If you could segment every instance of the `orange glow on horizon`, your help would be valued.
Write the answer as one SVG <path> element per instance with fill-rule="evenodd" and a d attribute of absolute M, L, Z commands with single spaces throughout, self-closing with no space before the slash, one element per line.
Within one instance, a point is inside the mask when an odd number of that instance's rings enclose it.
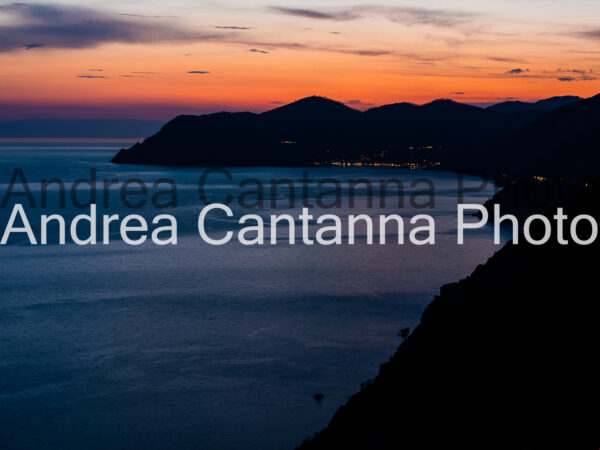
<path fill-rule="evenodd" d="M 433 39 L 426 41 L 417 39 L 405 30 L 401 33 L 391 27 L 369 37 L 370 46 L 355 38 L 350 38 L 342 45 L 329 36 L 320 41 L 314 39 L 301 48 L 288 48 L 266 43 L 262 49 L 265 53 L 248 51 L 251 44 L 223 42 L 140 44 L 104 44 L 93 48 L 75 49 L 39 48 L 0 53 L 0 104 L 5 109 L 13 104 L 24 108 L 74 106 L 102 109 L 101 115 L 132 117 L 168 117 L 180 112 L 232 110 L 264 111 L 309 95 L 320 95 L 344 102 L 358 109 L 405 101 L 421 104 L 441 97 L 472 104 L 495 103 L 509 99 L 530 101 L 557 95 L 593 96 L 600 91 L 600 82 L 590 75 L 588 80 L 560 81 L 560 68 L 584 68 L 595 74 L 600 68 L 600 53 L 595 53 L 594 42 L 579 42 L 569 38 L 549 46 L 543 42 L 525 40 L 481 43 L 475 40 L 454 46 Z M 358 48 L 380 48 L 386 51 L 374 54 L 357 54 L 353 49 Z M 517 68 L 523 72 L 511 74 Z M 190 71 L 211 72 L 205 74 Z"/>

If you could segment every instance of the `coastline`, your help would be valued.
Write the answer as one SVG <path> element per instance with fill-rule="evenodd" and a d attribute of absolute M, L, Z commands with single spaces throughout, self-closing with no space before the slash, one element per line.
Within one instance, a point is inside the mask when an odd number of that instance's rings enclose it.
<path fill-rule="evenodd" d="M 598 444 L 595 429 L 597 415 L 585 413 L 574 405 L 583 398 L 598 401 L 598 393 L 592 378 L 589 354 L 597 349 L 599 343 L 594 331 L 600 307 L 589 297 L 594 270 L 585 262 L 598 252 L 598 244 L 587 247 L 514 245 L 510 241 L 465 279 L 444 286 L 426 309 L 417 328 L 403 341 L 388 362 L 382 364 L 375 380 L 367 383 L 338 410 L 327 427 L 304 441 L 298 448 L 304 450 L 337 448 L 358 449 L 383 449 L 403 447 L 421 449 L 450 448 L 543 449 L 560 443 L 564 448 L 579 449 Z M 581 212 L 593 204 L 595 217 L 599 216 L 597 184 L 588 185 L 586 189 L 575 193 L 562 204 L 571 213 Z M 547 341 L 560 330 L 560 342 Z M 568 300 L 572 303 L 566 311 L 562 303 Z"/>
<path fill-rule="evenodd" d="M 34 332 L 48 322 L 48 310 L 66 327 L 62 339 L 52 343 L 42 359 L 31 363 L 32 370 L 19 374 L 20 385 L 29 383 L 38 367 L 51 364 L 74 369 L 79 360 L 65 361 L 64 355 L 81 343 L 95 352 L 108 352 L 108 357 L 89 362 L 89 371 L 75 373 L 78 389 L 61 395 L 69 402 L 84 396 L 95 373 L 109 373 L 115 378 L 110 390 L 98 389 L 98 397 L 88 403 L 93 409 L 107 403 L 123 405 L 74 434 L 72 446 L 83 446 L 91 434 L 98 434 L 104 446 L 119 445 L 108 424 L 110 418 L 122 419 L 132 441 L 140 442 L 155 429 L 143 426 L 164 415 L 174 401 L 186 406 L 166 416 L 170 423 L 178 423 L 177 411 L 184 411 L 183 426 L 192 445 L 208 448 L 292 448 L 314 430 L 324 427 L 337 408 L 357 389 L 360 382 L 376 375 L 377 366 L 399 345 L 398 328 L 414 327 L 424 307 L 442 284 L 466 275 L 493 252 L 489 234 L 474 236 L 451 269 L 446 267 L 443 258 L 431 258 L 428 272 L 413 273 L 414 266 L 427 267 L 425 255 L 445 254 L 443 244 L 424 249 L 391 245 L 367 250 L 367 261 L 359 246 L 330 248 L 280 245 L 237 253 L 238 244 L 217 248 L 201 244 L 197 234 L 194 211 L 199 203 L 194 186 L 179 190 L 179 203 L 194 209 L 180 211 L 181 242 L 177 250 L 146 245 L 134 250 L 121 243 L 85 249 L 76 246 L 35 248 L 19 245 L 3 248 L 7 257 L 32 270 L 19 272 L 19 265 L 9 264 L 5 276 L 16 287 L 29 277 L 29 291 L 6 291 L 7 300 L 19 304 L 19 297 L 29 296 L 32 306 L 24 321 L 15 320 L 15 328 Z M 370 178 L 375 182 L 381 178 L 401 178 L 408 186 L 413 178 L 432 178 L 441 197 L 436 204 L 451 207 L 455 193 L 441 191 L 457 187 L 454 175 L 366 168 L 334 169 L 321 168 L 311 178 Z M 54 176 L 69 181 L 88 176 L 87 165 L 98 165 L 98 179 L 130 178 L 131 168 L 104 164 L 112 152 L 84 152 L 74 160 L 90 162 L 74 174 L 69 168 L 72 153 L 42 154 Z M 127 386 L 144 385 L 146 378 L 137 372 L 113 373 L 124 365 L 145 367 L 147 354 L 162 362 L 164 349 L 182 356 L 164 359 L 164 365 L 186 373 L 181 384 L 167 372 L 157 381 L 160 387 L 170 382 L 169 395 L 157 400 L 142 393 L 136 401 L 130 394 Z M 55 408 L 63 408 L 66 402 L 41 403 L 62 393 L 58 385 L 44 394 L 32 393 L 31 401 L 9 407 L 9 418 L 29 413 L 31 428 L 47 431 L 46 442 L 63 442 L 67 439 L 46 428 L 42 417 Z M 166 176 L 185 184 L 201 177 L 198 170 L 176 170 L 136 167 L 134 175 L 147 183 Z M 267 186 L 271 178 L 300 177 L 298 169 L 260 170 L 232 169 L 236 185 L 243 177 L 261 178 Z M 225 437 L 225 431 L 249 419 L 256 418 L 249 445 L 248 434 Z M 205 191 L 212 200 L 223 199 L 222 177 L 210 177 Z M 89 415 L 72 408 L 57 422 L 78 424 Z M 38 160 L 25 164 L 12 163 L 23 168 L 30 183 L 47 174 L 29 170 L 40 165 Z M 110 190 L 110 210 L 120 215 L 124 208 L 118 190 Z M 242 384 L 235 390 L 212 370 L 235 374 Z M 22 442 L 29 441 L 24 425 L 8 422 Z M 36 294 L 59 279 L 66 288 L 50 291 L 41 299 Z M 111 356 L 115 337 L 133 344 Z M 198 407 L 196 398 L 208 405 L 226 401 L 232 409 Z M 232 356 L 223 369 L 219 349 L 223 345 Z M 153 314 L 130 334 L 129 330 L 149 309 Z M 215 417 L 213 427 L 197 432 L 197 424 Z M 406 273 L 404 287 L 400 287 L 394 270 Z M 447 226 L 440 220 L 441 229 L 451 231 L 454 218 L 449 216 Z M 318 405 L 312 397 L 322 391 L 326 398 Z M 168 437 L 161 433 L 157 445 L 168 446 Z M 479 240 L 489 249 L 484 258 L 479 251 Z M 90 329 L 109 330 L 100 337 L 89 333 Z M 481 202 L 492 193 L 488 185 L 485 195 L 477 194 Z M 155 212 L 150 202 L 141 214 Z M 144 404 L 140 413 L 127 405 Z M 81 321 L 71 322 L 73 307 Z M 440 234 L 440 240 L 455 240 L 448 234 Z M 220 230 L 212 229 L 211 236 L 222 237 Z M 389 211 L 393 213 L 396 200 L 391 198 Z M 4 169 L 6 181 L 10 178 L 10 166 Z M 57 192 L 51 191 L 48 198 L 58 200 Z M 177 331 L 188 333 L 178 342 Z M 69 298 L 82 298 L 85 302 L 69 302 Z M 273 261 L 284 261 L 273 271 Z M 204 355 L 215 363 L 203 364 Z M 240 420 L 229 421 L 233 412 Z M 18 446 L 15 439 L 6 445 Z M 467 184 L 479 186 L 477 179 Z M 219 293 L 212 301 L 210 292 Z"/>

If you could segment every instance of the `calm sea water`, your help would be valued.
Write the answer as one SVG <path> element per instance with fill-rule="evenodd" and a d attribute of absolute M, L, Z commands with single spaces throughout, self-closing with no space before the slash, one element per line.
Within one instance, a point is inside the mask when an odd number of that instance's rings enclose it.
<path fill-rule="evenodd" d="M 239 183 L 245 179 L 300 179 L 304 170 L 316 182 L 333 177 L 343 185 L 343 208 L 326 211 L 338 215 L 396 213 L 408 217 L 421 212 L 436 216 L 437 244 L 433 246 L 366 245 L 363 235 L 356 244 L 331 247 L 296 245 L 245 247 L 235 242 L 219 247 L 209 246 L 198 237 L 195 219 L 202 206 L 197 193 L 197 180 L 204 170 L 110 165 L 109 161 L 119 143 L 0 143 L 0 196 L 5 194 L 13 170 L 21 167 L 38 202 L 41 179 L 60 178 L 69 184 L 97 169 L 97 180 L 139 178 L 147 182 L 169 177 L 178 183 L 178 208 L 158 211 L 151 204 L 135 211 L 127 210 L 118 199 L 119 184 L 109 190 L 110 207 L 98 213 L 155 215 L 168 212 L 179 219 L 179 244 L 172 247 L 158 247 L 149 243 L 136 247 L 126 246 L 113 231 L 110 246 L 79 247 L 73 244 L 31 247 L 19 238 L 0 248 L 0 448 L 178 448 L 225 449 L 291 449 L 309 435 L 325 427 L 335 410 L 360 388 L 360 383 L 373 377 L 399 344 L 398 330 L 416 325 L 424 308 L 443 284 L 463 278 L 498 249 L 492 245 L 492 229 L 470 233 L 464 246 L 455 245 L 457 178 L 454 174 L 373 168 L 231 168 L 233 181 L 217 175 L 208 179 L 206 193 L 216 200 L 242 192 Z M 409 205 L 399 210 L 392 196 L 386 208 L 368 208 L 364 190 L 358 194 L 355 209 L 348 208 L 348 179 L 365 178 L 376 184 L 380 179 L 399 178 L 407 183 L 425 176 L 435 184 L 435 208 L 417 212 Z M 266 217 L 274 211 L 268 208 L 246 211 L 234 202 L 235 219 L 214 216 L 208 226 L 214 233 L 232 228 L 241 214 L 252 212 Z M 35 229 L 41 214 L 59 213 L 69 218 L 81 212 L 67 202 L 67 209 L 58 209 L 57 196 L 50 195 L 48 209 L 26 207 Z M 277 193 L 277 213 L 300 214 L 301 204 L 290 210 L 285 192 Z M 492 186 L 465 198 L 465 202 L 483 203 L 494 192 Z M 0 209 L 0 229 L 4 229 L 11 208 Z M 319 193 L 315 182 L 308 189 L 310 201 Z M 312 398 L 317 392 L 326 396 L 319 404 Z M 467 184 L 477 186 L 479 181 L 473 178 Z M 407 204 L 411 190 L 404 191 Z"/>

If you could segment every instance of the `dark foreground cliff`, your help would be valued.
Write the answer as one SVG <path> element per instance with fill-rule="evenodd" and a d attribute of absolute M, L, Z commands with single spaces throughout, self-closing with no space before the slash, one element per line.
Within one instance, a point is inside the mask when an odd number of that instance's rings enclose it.
<path fill-rule="evenodd" d="M 585 247 L 572 244 L 565 246 L 555 244 L 536 247 L 529 245 L 508 245 L 466 279 L 444 287 L 423 315 L 421 323 L 383 367 L 375 381 L 367 385 L 336 413 L 327 428 L 300 446 L 302 450 L 333 449 L 533 449 L 559 448 L 567 450 L 600 448 L 598 358 L 600 347 L 600 296 L 598 292 L 598 244 Z M 599 217 L 599 193 L 597 187 L 588 187 L 568 203 L 567 214 L 586 213 Z"/>

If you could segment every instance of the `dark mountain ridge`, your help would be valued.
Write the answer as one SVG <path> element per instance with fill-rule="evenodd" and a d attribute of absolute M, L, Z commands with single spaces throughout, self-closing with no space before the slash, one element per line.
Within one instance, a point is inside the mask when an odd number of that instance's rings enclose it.
<path fill-rule="evenodd" d="M 536 111 L 547 112 L 562 106 L 583 100 L 583 98 L 576 96 L 556 96 L 546 99 L 540 100 L 536 102 L 508 101 L 489 106 L 487 109 L 490 110 L 506 114 L 510 114 L 521 113 L 525 111 Z"/>
<path fill-rule="evenodd" d="M 596 119 L 600 113 L 600 95 L 582 101 L 572 97 L 558 97 L 535 103 L 542 109 L 562 105 L 548 111 L 525 111 L 508 114 L 442 99 L 423 105 L 404 103 L 385 105 L 362 112 L 335 101 L 321 97 L 310 97 L 260 114 L 223 112 L 198 116 L 179 116 L 168 123 L 156 134 L 128 149 L 122 149 L 112 160 L 116 163 L 186 166 L 301 166 L 343 164 L 409 164 L 424 167 L 436 166 L 446 170 L 484 170 L 492 173 L 500 171 L 515 176 L 528 175 L 595 176 L 600 159 L 600 142 L 598 138 Z"/>
<path fill-rule="evenodd" d="M 269 125 L 288 126 L 293 123 L 295 126 L 308 127 L 325 128 L 331 126 L 336 126 L 345 125 L 351 122 L 360 120 L 362 113 L 339 102 L 325 98 L 316 96 L 312 96 L 297 101 L 265 112 L 258 115 Z"/>
<path fill-rule="evenodd" d="M 362 112 L 335 101 L 321 97 L 309 97 L 261 114 L 245 113 L 220 113 L 197 116 L 179 116 L 168 123 L 156 134 L 129 149 L 122 149 L 112 161 L 116 163 L 174 165 L 310 165 L 316 163 L 328 164 L 335 161 L 394 162 L 409 160 L 416 157 L 415 149 L 444 150 L 474 143 L 486 138 L 497 138 L 517 130 L 529 121 L 448 100 L 438 100 L 422 106 L 405 103 L 383 106 Z"/>
<path fill-rule="evenodd" d="M 538 117 L 526 126 L 498 140 L 489 140 L 480 148 L 466 146 L 448 157 L 444 161 L 446 168 L 454 170 L 461 168 L 475 168 L 491 172 L 499 169 L 515 176 L 540 175 L 557 177 L 592 178 L 599 175 L 600 153 L 600 137 L 597 119 L 600 115 L 600 94 L 593 97 L 559 107 Z"/>

